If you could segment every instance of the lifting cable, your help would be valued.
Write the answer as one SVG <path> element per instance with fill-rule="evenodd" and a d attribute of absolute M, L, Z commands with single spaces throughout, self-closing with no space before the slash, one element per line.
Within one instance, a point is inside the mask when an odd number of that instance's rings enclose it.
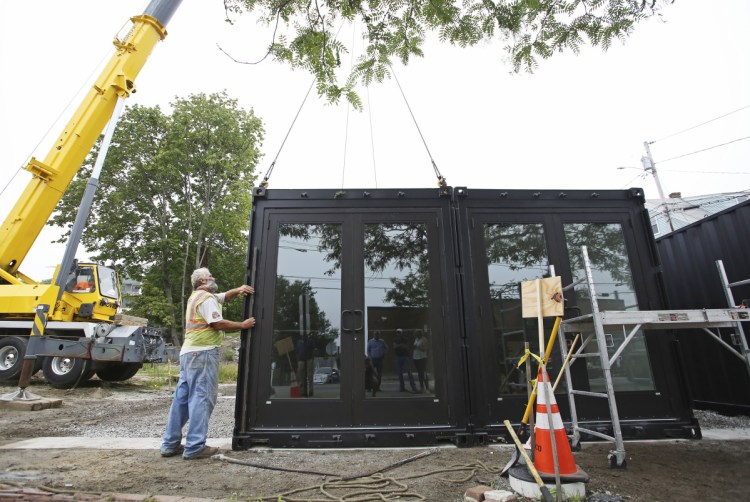
<path fill-rule="evenodd" d="M 438 187 L 447 187 L 447 181 L 441 174 L 432 155 L 419 125 L 394 70 L 393 66 L 389 64 L 389 68 L 395 80 L 404 101 L 427 153 L 438 181 Z M 270 165 L 260 184 L 261 187 L 267 188 L 269 179 L 283 148 L 316 81 L 314 78 L 288 130 L 276 155 Z M 366 86 L 370 132 L 371 147 L 375 188 L 377 188 L 377 171 L 375 157 L 375 151 L 370 98 L 369 87 Z M 347 107 L 347 114 L 345 130 L 344 147 L 344 156 L 342 168 L 342 178 L 341 185 L 342 191 L 344 186 L 346 165 L 346 159 L 348 143 L 349 115 L 349 110 Z M 337 33 L 337 37 L 343 26 L 343 22 Z M 353 51 L 351 57 L 353 67 Z M 356 34 L 353 30 L 353 40 Z M 352 48 L 354 45 L 354 40 L 352 42 Z"/>
<path fill-rule="evenodd" d="M 346 114 L 345 129 L 344 140 L 343 159 L 342 166 L 341 189 L 342 193 L 344 191 L 345 177 L 347 155 L 348 139 L 349 124 L 350 110 L 351 107 L 347 104 L 346 109 Z M 356 25 L 352 25 L 352 49 L 350 53 L 350 74 L 353 68 L 354 56 L 354 43 L 356 32 Z"/>
<path fill-rule="evenodd" d="M 376 163 L 375 158 L 374 136 L 372 122 L 372 108 L 370 99 L 369 86 L 365 85 L 365 90 L 367 98 L 367 110 L 369 125 L 371 147 L 372 163 L 375 189 L 378 188 Z M 344 143 L 344 157 L 342 171 L 342 175 L 341 190 L 344 191 L 344 183 L 346 164 L 346 158 L 348 143 L 349 119 L 350 110 L 347 106 L 346 125 Z M 353 68 L 354 62 L 354 49 L 356 34 L 356 26 L 353 26 L 352 33 L 352 51 L 350 55 L 350 73 Z M 366 49 L 363 36 L 362 43 L 362 53 L 366 53 Z"/>
<path fill-rule="evenodd" d="M 444 187 L 447 185 L 447 181 L 443 177 L 439 171 L 426 142 L 410 106 L 394 70 L 392 65 L 388 65 L 397 84 L 405 103 L 424 145 L 429 157 L 438 180 L 438 187 Z"/>
<path fill-rule="evenodd" d="M 268 188 L 268 181 L 278 158 L 298 118 L 300 113 L 306 102 L 312 89 L 318 79 L 314 77 L 309 88 L 288 130 L 276 155 L 270 165 L 259 187 Z M 337 38 L 343 26 L 343 21 L 342 21 L 335 38 Z"/>
<path fill-rule="evenodd" d="M 366 87 L 367 102 L 368 108 L 368 115 L 370 132 L 371 148 L 372 160 L 373 172 L 375 188 L 378 188 L 376 163 L 375 156 L 374 134 L 373 133 L 371 105 L 370 98 L 369 87 Z"/>
<path fill-rule="evenodd" d="M 271 162 L 270 166 L 265 175 L 262 182 L 260 184 L 261 187 L 266 188 L 268 187 L 268 181 L 273 170 L 275 166 L 277 160 L 290 134 L 303 107 L 308 98 L 310 93 L 314 86 L 317 78 L 314 78 L 290 126 L 273 161 Z"/>
<path fill-rule="evenodd" d="M 368 112 L 368 116 L 370 136 L 371 147 L 372 163 L 374 180 L 374 184 L 376 189 L 378 188 L 377 173 L 375 152 L 374 135 L 372 123 L 372 107 L 371 103 L 369 90 L 369 86 L 365 86 Z M 362 41 L 362 53 L 365 54 L 366 50 L 365 42 L 363 36 Z"/>

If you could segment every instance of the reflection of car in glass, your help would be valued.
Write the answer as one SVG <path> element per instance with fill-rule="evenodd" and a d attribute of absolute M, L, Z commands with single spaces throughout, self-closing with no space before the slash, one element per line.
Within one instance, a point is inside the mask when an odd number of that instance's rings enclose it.
<path fill-rule="evenodd" d="M 339 374 L 338 369 L 333 368 L 329 367 L 320 367 L 315 370 L 313 377 L 313 382 L 317 384 L 335 383 L 339 381 Z"/>

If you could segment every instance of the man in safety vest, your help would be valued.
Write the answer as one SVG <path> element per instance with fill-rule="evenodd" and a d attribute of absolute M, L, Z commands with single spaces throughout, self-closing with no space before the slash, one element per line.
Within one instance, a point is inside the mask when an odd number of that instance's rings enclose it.
<path fill-rule="evenodd" d="M 199 268 L 191 274 L 191 283 L 194 290 L 187 303 L 186 315 L 185 340 L 180 353 L 180 374 L 169 413 L 160 451 L 163 457 L 182 455 L 184 459 L 209 458 L 217 452 L 218 448 L 206 445 L 210 417 L 215 406 L 218 394 L 219 352 L 224 336 L 224 330 L 236 331 L 252 328 L 255 324 L 255 319 L 251 317 L 241 322 L 236 322 L 223 319 L 221 304 L 238 296 L 244 296 L 255 293 L 252 287 L 244 285 L 219 294 L 215 279 L 207 268 Z M 181 445 L 182 429 L 189 420 L 185 444 Z"/>

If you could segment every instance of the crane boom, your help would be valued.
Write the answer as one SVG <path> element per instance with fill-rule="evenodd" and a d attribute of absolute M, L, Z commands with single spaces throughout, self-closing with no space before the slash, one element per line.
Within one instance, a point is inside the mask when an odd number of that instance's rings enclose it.
<path fill-rule="evenodd" d="M 19 272 L 19 267 L 46 223 L 112 114 L 118 99 L 125 98 L 135 92 L 135 80 L 156 44 L 166 36 L 166 25 L 183 0 L 151 0 L 143 14 L 131 18 L 133 25 L 122 40 L 115 38 L 114 43 L 116 51 L 42 162 L 33 157 L 24 168 L 34 176 L 0 228 L 0 283 L 18 284 L 29 280 Z"/>
<path fill-rule="evenodd" d="M 33 177 L 0 229 L 0 381 L 19 381 L 19 392 L 11 396 L 2 396 L 0 400 L 33 399 L 24 392 L 32 374 L 41 368 L 48 383 L 59 388 L 71 388 L 96 373 L 104 381 L 120 381 L 131 378 L 146 361 L 164 360 L 165 344 L 160 329 L 148 327 L 146 320 L 121 314 L 122 294 L 118 275 L 114 269 L 91 263 L 74 263 L 73 257 L 99 180 L 90 179 L 61 265 L 56 268 L 52 284 L 43 284 L 30 279 L 19 271 L 20 266 L 113 113 L 121 108 L 121 100 L 135 92 L 134 81 L 157 43 L 166 37 L 166 25 L 183 0 L 151 0 L 143 14 L 132 17 L 126 35 L 114 39 L 115 51 L 43 161 L 33 158 L 26 167 Z M 101 164 L 98 158 L 95 172 Z M 100 155 L 107 150 L 103 145 Z"/>

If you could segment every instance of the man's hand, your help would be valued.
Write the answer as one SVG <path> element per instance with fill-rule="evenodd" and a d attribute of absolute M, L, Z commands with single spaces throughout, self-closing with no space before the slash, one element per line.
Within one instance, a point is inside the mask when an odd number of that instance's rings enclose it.
<path fill-rule="evenodd" d="M 254 293 L 254 288 L 250 286 L 246 285 L 242 285 L 242 286 L 229 290 L 225 292 L 225 301 L 231 300 L 238 296 L 246 296 Z"/>
<path fill-rule="evenodd" d="M 249 329 L 253 327 L 254 327 L 256 322 L 254 317 L 251 317 L 241 322 L 241 329 Z"/>
<path fill-rule="evenodd" d="M 255 326 L 256 322 L 254 317 L 252 317 L 240 322 L 231 321 L 223 319 L 223 320 L 211 323 L 210 322 L 210 326 L 215 329 L 226 331 L 234 331 L 247 329 L 251 328 Z"/>
<path fill-rule="evenodd" d="M 255 289 L 250 286 L 246 285 L 243 285 L 235 289 L 236 293 L 237 294 L 241 296 L 245 296 L 249 294 L 253 294 Z"/>

